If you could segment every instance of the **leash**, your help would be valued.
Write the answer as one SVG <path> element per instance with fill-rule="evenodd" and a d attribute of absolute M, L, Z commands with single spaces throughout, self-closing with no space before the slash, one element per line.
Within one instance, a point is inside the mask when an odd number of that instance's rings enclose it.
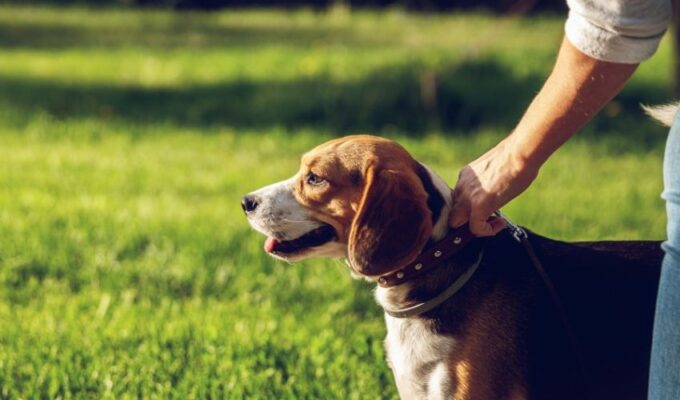
<path fill-rule="evenodd" d="M 584 399 L 590 399 L 590 391 L 589 376 L 587 365 L 580 344 L 570 323 L 565 309 L 560 299 L 554 284 L 545 270 L 530 241 L 527 232 L 522 228 L 512 222 L 503 214 L 499 210 L 494 213 L 506 221 L 506 228 L 512 237 L 523 246 L 532 264 L 542 281 L 549 294 L 554 305 L 558 312 L 562 325 L 565 330 L 568 340 L 576 358 L 580 371 L 580 376 L 581 384 L 584 389 Z"/>
<path fill-rule="evenodd" d="M 543 266 L 530 241 L 527 232 L 522 228 L 515 224 L 499 211 L 494 213 L 506 221 L 506 229 L 512 238 L 523 246 L 531 263 L 542 281 L 558 314 L 570 345 L 576 358 L 580 374 L 580 382 L 584 391 L 583 398 L 587 400 L 591 399 L 588 369 L 581 347 L 567 316 L 566 310 L 563 305 L 552 281 Z M 465 225 L 453 231 L 426 253 L 405 268 L 380 277 L 377 283 L 383 287 L 389 287 L 401 284 L 413 277 L 420 275 L 443 260 L 456 253 L 474 238 Z M 463 288 L 480 266 L 483 256 L 483 249 L 477 259 L 469 268 L 440 294 L 429 300 L 401 309 L 395 309 L 383 308 L 388 315 L 395 318 L 407 318 L 420 315 L 435 308 L 443 303 Z"/>

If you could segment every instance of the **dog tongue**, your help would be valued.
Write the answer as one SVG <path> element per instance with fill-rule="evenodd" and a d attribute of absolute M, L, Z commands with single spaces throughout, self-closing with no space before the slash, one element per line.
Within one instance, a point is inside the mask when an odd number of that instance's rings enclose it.
<path fill-rule="evenodd" d="M 273 252 L 279 243 L 275 238 L 271 237 L 267 237 L 267 238 L 264 244 L 264 250 L 269 253 Z"/>

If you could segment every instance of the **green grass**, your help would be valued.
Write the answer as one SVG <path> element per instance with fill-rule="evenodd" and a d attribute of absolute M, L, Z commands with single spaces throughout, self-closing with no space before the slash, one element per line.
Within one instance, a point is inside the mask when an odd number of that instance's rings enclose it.
<path fill-rule="evenodd" d="M 382 349 L 383 323 L 368 284 L 351 280 L 342 262 L 314 260 L 290 266 L 263 255 L 262 237 L 250 230 L 239 208 L 240 197 L 253 189 L 293 174 L 302 152 L 330 137 L 365 130 L 395 138 L 453 184 L 458 169 L 507 134 L 547 73 L 561 38 L 562 16 L 507 20 L 483 15 L 415 16 L 393 10 L 385 13 L 246 11 L 186 15 L 171 12 L 0 7 L 0 398 L 322 398 L 357 399 L 397 397 Z M 640 102 L 658 102 L 670 97 L 671 45 L 666 40 L 657 56 L 643 65 L 622 95 L 545 166 L 533 187 L 505 210 L 514 220 L 540 233 L 567 240 L 663 238 L 664 204 L 659 200 L 664 130 L 646 121 L 636 106 Z M 421 94 L 421 81 L 434 77 L 437 85 L 435 100 Z"/>

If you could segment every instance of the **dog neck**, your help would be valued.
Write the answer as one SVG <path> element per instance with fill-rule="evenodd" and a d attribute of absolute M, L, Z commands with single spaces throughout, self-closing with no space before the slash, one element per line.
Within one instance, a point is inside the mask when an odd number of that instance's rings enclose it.
<path fill-rule="evenodd" d="M 375 294 L 376 300 L 383 308 L 396 309 L 407 307 L 419 301 L 423 301 L 435 296 L 460 276 L 475 259 L 474 257 L 478 252 L 477 246 L 472 245 L 471 249 L 467 249 L 457 256 L 444 262 L 432 271 L 422 276 L 399 285 L 390 287 L 377 287 Z M 422 180 L 430 199 L 429 203 L 439 205 L 440 210 L 433 210 L 433 215 L 436 215 L 436 220 L 433 220 L 433 228 L 430 243 L 435 243 L 445 237 L 449 231 L 448 221 L 452 205 L 451 190 L 443 179 L 426 166 L 421 164 L 423 168 L 421 175 Z M 432 200 L 435 196 L 440 200 Z"/>
<path fill-rule="evenodd" d="M 439 207 L 439 211 L 431 210 L 436 215 L 436 219 L 432 221 L 433 227 L 431 237 L 431 241 L 435 242 L 442 239 L 449 232 L 448 221 L 452 206 L 451 190 L 445 181 L 427 166 L 421 163 L 422 169 L 419 174 L 424 187 L 428 193 L 428 205 L 431 207 Z"/>

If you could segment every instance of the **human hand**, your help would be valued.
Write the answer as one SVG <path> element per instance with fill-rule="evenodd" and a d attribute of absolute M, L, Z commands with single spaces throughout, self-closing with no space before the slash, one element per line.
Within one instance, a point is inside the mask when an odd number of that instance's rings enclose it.
<path fill-rule="evenodd" d="M 452 194 L 453 204 L 448 224 L 453 227 L 458 227 L 468 222 L 471 232 L 477 236 L 493 236 L 505 227 L 506 223 L 504 219 L 492 214 L 520 194 L 531 184 L 538 174 L 538 168 L 520 157 L 510 138 L 504 140 L 479 158 L 466 165 L 460 172 L 457 184 Z"/>
<path fill-rule="evenodd" d="M 469 222 L 471 232 L 478 236 L 491 236 L 499 232 L 506 223 L 500 217 L 491 217 L 492 213 L 509 202 L 525 190 L 537 176 L 540 166 L 565 142 L 572 136 L 618 92 L 636 69 L 637 64 L 615 63 L 595 59 L 577 49 L 565 37 L 552 72 L 511 135 L 481 157 L 464 167 L 459 174 L 459 179 L 453 193 L 453 206 L 449 221 L 450 226 L 457 227 Z"/>

